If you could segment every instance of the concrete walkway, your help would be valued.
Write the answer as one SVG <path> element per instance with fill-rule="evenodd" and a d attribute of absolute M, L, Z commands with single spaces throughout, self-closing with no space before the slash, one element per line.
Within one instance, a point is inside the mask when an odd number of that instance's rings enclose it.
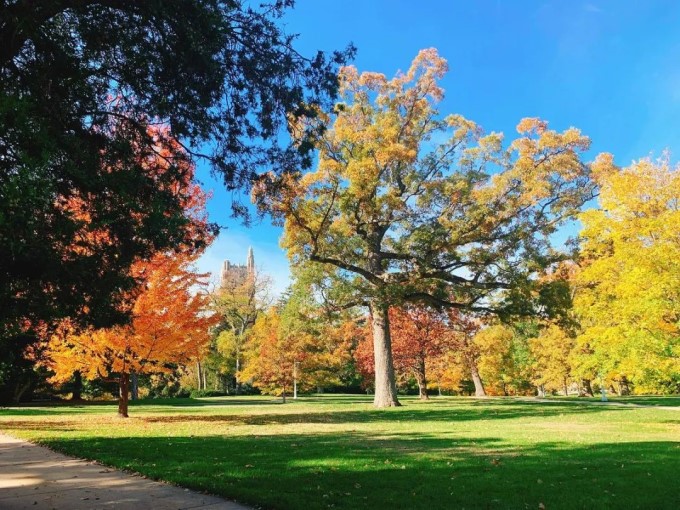
<path fill-rule="evenodd" d="M 104 509 L 127 510 L 177 510 L 181 509 L 220 510 L 249 510 L 247 507 L 215 497 L 194 492 L 167 484 L 156 482 L 108 468 L 96 463 L 72 458 L 24 441 L 0 434 L 0 509 L 7 510 L 29 509 L 44 510 L 95 510 Z"/>

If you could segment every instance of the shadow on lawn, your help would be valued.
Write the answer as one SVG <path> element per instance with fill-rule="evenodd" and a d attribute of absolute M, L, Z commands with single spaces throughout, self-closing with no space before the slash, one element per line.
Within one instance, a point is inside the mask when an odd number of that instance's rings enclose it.
<path fill-rule="evenodd" d="M 675 442 L 607 443 L 584 445 L 548 442 L 525 445 L 512 444 L 497 438 L 443 438 L 414 433 L 401 433 L 387 439 L 349 432 L 344 434 L 297 434 L 239 437 L 208 436 L 190 437 L 97 438 L 49 440 L 51 447 L 196 489 L 208 491 L 269 508 L 329 508 L 426 508 L 430 510 L 449 508 L 538 508 L 541 503 L 548 509 L 599 508 L 638 508 L 675 509 L 680 507 L 680 493 L 677 488 L 677 474 L 680 470 L 680 444 Z"/>
<path fill-rule="evenodd" d="M 0 417 L 5 416 L 57 416 L 63 411 L 69 414 L 99 412 L 103 408 L 110 407 L 115 414 L 118 405 L 117 401 L 89 401 L 77 403 L 67 401 L 63 402 L 46 402 L 27 403 L 12 407 L 0 408 Z M 280 405 L 280 400 L 260 399 L 249 399 L 224 397 L 222 398 L 213 398 L 209 400 L 188 398 L 148 399 L 144 399 L 128 402 L 131 408 L 146 406 L 176 408 L 197 408 L 211 406 L 265 406 Z"/>
<path fill-rule="evenodd" d="M 585 405 L 545 406 L 510 405 L 505 403 L 488 402 L 484 405 L 469 406 L 449 409 L 433 408 L 429 405 L 410 408 L 405 407 L 380 410 L 372 409 L 361 409 L 349 411 L 330 410 L 332 411 L 289 412 L 285 409 L 280 413 L 256 414 L 185 414 L 150 416 L 144 416 L 139 419 L 152 423 L 174 423 L 203 422 L 247 425 L 328 424 L 368 423 L 377 422 L 407 422 L 411 421 L 424 422 L 453 422 L 514 419 L 526 417 L 541 417 L 593 414 L 605 411 L 609 413 L 626 410 L 622 408 L 609 408 Z"/>

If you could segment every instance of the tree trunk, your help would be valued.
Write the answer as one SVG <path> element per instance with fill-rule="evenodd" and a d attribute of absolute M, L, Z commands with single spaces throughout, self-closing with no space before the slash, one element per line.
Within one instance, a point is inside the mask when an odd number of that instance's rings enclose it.
<path fill-rule="evenodd" d="M 130 376 L 131 386 L 131 400 L 136 401 L 134 400 L 138 400 L 139 396 L 138 387 L 138 375 L 136 372 L 132 372 Z"/>
<path fill-rule="evenodd" d="M 546 396 L 545 388 L 546 387 L 542 384 L 537 387 L 538 393 L 538 397 L 543 398 Z"/>
<path fill-rule="evenodd" d="M 563 392 L 564 390 L 565 397 L 568 396 L 568 383 L 566 378 L 565 377 L 563 384 Z"/>
<path fill-rule="evenodd" d="M 282 403 L 285 404 L 286 402 L 286 388 L 287 387 L 283 386 L 282 391 Z"/>
<path fill-rule="evenodd" d="M 207 390 L 207 371 L 204 367 L 203 372 L 203 389 L 206 390 Z"/>
<path fill-rule="evenodd" d="M 619 381 L 619 395 L 623 396 L 628 395 L 630 395 L 630 387 L 629 382 L 626 376 L 622 376 L 620 380 Z"/>
<path fill-rule="evenodd" d="M 588 396 L 593 397 L 594 395 L 591 384 L 590 380 L 586 379 L 583 379 L 582 382 L 584 394 Z"/>
<path fill-rule="evenodd" d="M 235 395 L 239 395 L 240 391 L 239 371 L 240 369 L 240 354 L 238 350 L 237 349 L 236 358 L 236 370 L 234 375 L 235 391 Z"/>
<path fill-rule="evenodd" d="M 197 389 L 200 390 L 202 389 L 201 384 L 202 386 L 202 372 L 200 360 L 197 360 L 197 376 L 198 384 Z"/>
<path fill-rule="evenodd" d="M 472 379 L 475 389 L 475 397 L 485 397 L 486 393 L 483 384 L 483 382 L 480 376 L 476 363 L 473 360 L 470 364 L 470 370 Z"/>
<path fill-rule="evenodd" d="M 374 349 L 375 379 L 375 383 L 374 406 L 378 408 L 400 406 L 397 396 L 396 383 L 392 356 L 388 309 L 386 305 L 379 303 L 371 303 L 371 315 Z"/>
<path fill-rule="evenodd" d="M 427 391 L 426 368 L 424 359 L 420 359 L 415 374 L 416 381 L 418 385 L 419 391 L 419 398 L 422 400 L 428 400 L 429 398 Z"/>
<path fill-rule="evenodd" d="M 81 371 L 77 370 L 73 374 L 73 389 L 72 394 L 71 401 L 82 401 L 82 387 L 83 387 Z"/>
<path fill-rule="evenodd" d="M 24 394 L 31 386 L 31 381 L 29 377 L 22 383 L 20 382 L 16 385 L 13 398 L 14 403 L 20 403 L 22 398 Z"/>
<path fill-rule="evenodd" d="M 129 388 L 129 375 L 126 371 L 120 374 L 119 383 L 119 396 L 118 415 L 119 417 L 128 418 L 128 410 Z"/>

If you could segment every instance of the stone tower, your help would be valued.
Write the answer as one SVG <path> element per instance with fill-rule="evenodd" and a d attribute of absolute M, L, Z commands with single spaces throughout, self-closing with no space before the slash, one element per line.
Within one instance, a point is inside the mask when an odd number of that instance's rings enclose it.
<path fill-rule="evenodd" d="M 248 278 L 253 276 L 255 272 L 254 253 L 252 247 L 249 246 L 246 265 L 238 264 L 234 264 L 227 260 L 224 261 L 220 273 L 220 285 L 223 286 L 239 285 L 245 282 Z"/>

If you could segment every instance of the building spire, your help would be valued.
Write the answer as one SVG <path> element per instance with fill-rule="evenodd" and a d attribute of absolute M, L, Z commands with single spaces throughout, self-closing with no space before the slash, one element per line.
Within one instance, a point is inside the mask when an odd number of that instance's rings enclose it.
<path fill-rule="evenodd" d="M 249 275 L 250 275 L 254 274 L 255 270 L 254 255 L 252 246 L 248 248 L 247 265 L 247 270 Z"/>

